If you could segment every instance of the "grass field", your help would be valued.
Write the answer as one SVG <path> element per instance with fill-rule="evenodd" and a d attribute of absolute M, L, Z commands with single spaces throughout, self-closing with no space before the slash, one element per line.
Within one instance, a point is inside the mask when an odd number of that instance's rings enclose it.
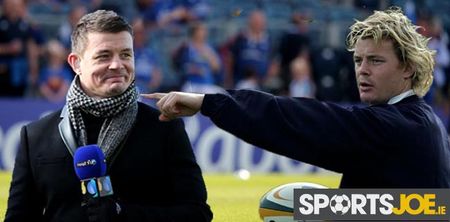
<path fill-rule="evenodd" d="M 0 171 L 0 221 L 3 221 L 6 209 L 7 203 L 7 198 L 8 198 L 10 182 L 11 178 L 11 174 L 9 173 L 4 172 Z"/>
<path fill-rule="evenodd" d="M 337 187 L 340 179 L 337 175 L 324 176 L 306 175 L 285 175 L 273 174 L 253 175 L 247 180 L 242 180 L 235 176 L 230 174 L 204 174 L 205 180 L 208 191 L 208 202 L 211 207 L 214 214 L 214 222 L 228 222 L 232 221 L 253 222 L 261 222 L 258 214 L 259 198 L 269 190 L 274 187 L 282 184 L 294 182 L 312 182 L 321 184 L 330 187 Z M 4 216 L 6 209 L 6 205 L 11 177 L 11 173 L 0 172 L 0 221 L 4 221 Z"/>

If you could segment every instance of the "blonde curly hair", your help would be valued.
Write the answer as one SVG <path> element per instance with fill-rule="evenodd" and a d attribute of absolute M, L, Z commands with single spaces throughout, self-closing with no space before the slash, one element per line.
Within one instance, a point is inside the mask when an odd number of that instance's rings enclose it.
<path fill-rule="evenodd" d="M 403 13 L 399 7 L 392 7 L 384 11 L 376 11 L 370 16 L 363 21 L 356 20 L 355 24 L 350 27 L 351 30 L 346 39 L 347 49 L 354 52 L 356 42 L 360 39 L 373 39 L 377 44 L 382 40 L 389 39 L 393 41 L 394 49 L 399 60 L 405 67 L 410 68 L 414 71 L 412 78 L 412 87 L 414 91 L 418 96 L 423 97 L 429 89 L 433 80 L 434 59 L 435 51 L 428 48 L 427 44 L 430 39 L 423 36 L 416 31 L 420 26 L 415 26 Z"/>

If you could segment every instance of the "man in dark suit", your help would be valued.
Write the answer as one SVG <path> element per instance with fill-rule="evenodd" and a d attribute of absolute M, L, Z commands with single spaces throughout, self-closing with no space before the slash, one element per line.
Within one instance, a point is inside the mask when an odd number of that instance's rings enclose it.
<path fill-rule="evenodd" d="M 168 94 L 152 94 L 145 97 L 159 99 L 157 104 L 162 112 L 159 119 L 168 120 L 187 115 L 192 115 L 198 112 L 210 117 L 215 124 L 250 143 L 276 153 L 344 174 L 340 186 L 344 188 L 450 188 L 450 152 L 448 135 L 442 123 L 422 98 L 428 90 L 432 82 L 434 52 L 427 47 L 428 39 L 416 32 L 416 28 L 400 9 L 395 8 L 384 11 L 378 11 L 363 21 L 357 21 L 351 28 L 347 41 L 348 48 L 353 54 L 360 99 L 371 106 L 364 107 L 342 107 L 332 103 L 322 102 L 312 99 L 279 97 L 255 91 L 241 90 L 231 90 L 226 94 L 193 94 L 173 92 Z"/>
<path fill-rule="evenodd" d="M 138 96 L 134 83 L 133 33 L 131 27 L 122 17 L 111 11 L 100 10 L 82 17 L 72 35 L 72 52 L 68 57 L 68 62 L 77 74 L 67 95 L 67 103 L 63 110 L 49 115 L 36 122 L 23 127 L 12 180 L 5 221 L 199 221 L 211 221 L 212 214 L 206 202 L 207 194 L 200 168 L 197 164 L 182 122 L 178 121 L 164 123 L 158 122 L 158 111 L 136 101 Z M 104 153 L 107 161 L 107 172 L 113 184 L 114 196 L 103 197 L 97 201 L 87 201 L 86 206 L 81 206 L 82 198 L 80 182 L 75 174 L 72 157 L 77 147 L 89 144 L 98 144 Z"/>

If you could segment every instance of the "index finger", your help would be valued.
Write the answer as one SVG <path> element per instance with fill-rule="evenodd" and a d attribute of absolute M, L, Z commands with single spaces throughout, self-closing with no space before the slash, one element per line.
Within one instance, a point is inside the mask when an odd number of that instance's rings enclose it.
<path fill-rule="evenodd" d="M 168 94 L 166 93 L 152 93 L 150 94 L 139 94 L 143 97 L 150 99 L 154 99 L 158 100 L 162 98 Z"/>

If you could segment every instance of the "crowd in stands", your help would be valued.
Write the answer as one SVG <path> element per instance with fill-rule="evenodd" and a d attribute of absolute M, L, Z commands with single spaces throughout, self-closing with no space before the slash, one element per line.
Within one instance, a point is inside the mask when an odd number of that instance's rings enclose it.
<path fill-rule="evenodd" d="M 420 32 L 431 39 L 429 46 L 437 51 L 433 86 L 425 100 L 438 109 L 445 123 L 450 115 L 450 46 L 448 33 L 450 29 L 450 1 L 394 0 L 138 0 L 130 1 L 108 0 L 0 0 L 0 97 L 42 98 L 54 102 L 64 102 L 65 94 L 74 74 L 64 60 L 70 49 L 70 35 L 72 28 L 84 13 L 98 9 L 111 9 L 125 16 L 133 25 L 135 40 L 136 84 L 141 92 L 180 90 L 194 92 L 217 92 L 231 88 L 245 88 L 262 90 L 279 95 L 301 96 L 342 103 L 357 103 L 359 99 L 354 77 L 352 55 L 345 48 L 345 38 L 349 25 L 356 19 L 361 19 L 374 10 L 383 9 L 392 5 L 400 6 L 412 21 L 423 28 Z"/>

